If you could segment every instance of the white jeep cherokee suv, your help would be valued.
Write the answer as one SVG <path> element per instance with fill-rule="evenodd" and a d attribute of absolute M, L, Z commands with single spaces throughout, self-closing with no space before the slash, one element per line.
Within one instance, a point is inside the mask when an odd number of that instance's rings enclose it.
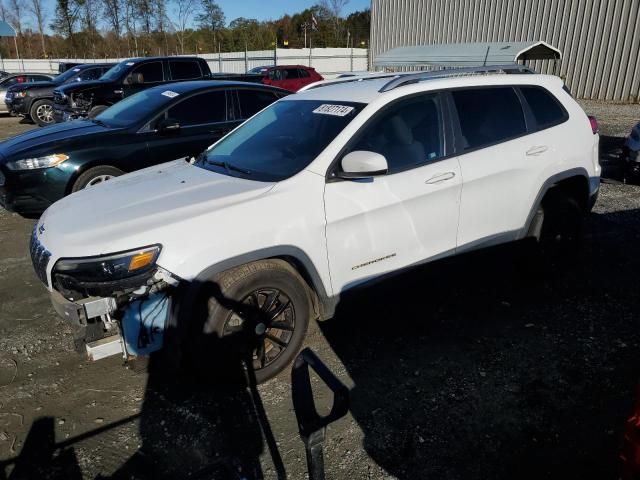
<path fill-rule="evenodd" d="M 275 102 L 219 141 L 191 163 L 180 160 L 128 174 L 99 186 L 78 192 L 52 205 L 35 225 L 31 247 L 35 270 L 50 291 L 57 311 L 85 330 L 93 324 L 121 336 L 125 356 L 154 350 L 165 329 L 176 329 L 181 344 L 191 345 L 184 331 L 225 337 L 243 333 L 258 381 L 270 378 L 289 364 L 301 346 L 310 320 L 330 318 L 342 292 L 392 272 L 454 254 L 527 237 L 555 240 L 578 233 L 582 216 L 593 207 L 599 188 L 598 136 L 587 117 L 556 76 L 492 73 L 479 71 L 422 73 L 327 82 Z M 204 290 L 206 299 L 203 318 L 197 321 L 193 306 Z M 180 305 L 190 314 L 179 316 L 169 304 Z"/>

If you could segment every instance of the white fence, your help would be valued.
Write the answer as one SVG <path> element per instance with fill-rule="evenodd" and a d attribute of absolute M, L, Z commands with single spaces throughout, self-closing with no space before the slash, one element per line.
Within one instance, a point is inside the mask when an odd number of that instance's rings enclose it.
<path fill-rule="evenodd" d="M 203 54 L 197 56 L 206 59 L 213 73 L 244 73 L 250 69 L 258 66 L 271 65 L 299 64 L 313 67 L 321 74 L 330 78 L 339 72 L 356 71 L 366 71 L 368 66 L 368 50 L 360 48 L 314 48 L 312 49 L 281 49 L 257 51 Z M 0 70 L 11 72 L 20 72 L 24 71 L 48 73 L 58 71 L 58 64 L 65 61 L 70 62 L 94 63 L 101 62 L 119 62 L 124 58 L 100 59 L 59 59 L 55 60 L 39 59 L 0 59 Z"/>

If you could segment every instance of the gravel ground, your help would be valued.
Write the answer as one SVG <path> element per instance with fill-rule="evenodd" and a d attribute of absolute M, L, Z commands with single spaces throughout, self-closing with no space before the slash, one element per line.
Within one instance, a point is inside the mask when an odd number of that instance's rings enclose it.
<path fill-rule="evenodd" d="M 318 325 L 308 343 L 352 391 L 350 414 L 329 427 L 325 458 L 329 479 L 353 479 L 618 478 L 622 428 L 631 409 L 640 369 L 639 286 L 636 247 L 640 233 L 640 186 L 604 183 L 598 203 L 587 222 L 584 244 L 576 256 L 555 265 L 533 261 L 527 245 L 509 246 L 441 262 L 344 299 L 333 320 Z M 0 479 L 37 478 L 83 479 L 106 478 L 177 478 L 224 459 L 267 478 L 306 479 L 305 457 L 292 408 L 289 377 L 286 373 L 258 388 L 193 390 L 169 383 L 153 357 L 148 368 L 124 368 L 116 357 L 91 364 L 72 350 L 71 332 L 53 312 L 44 289 L 32 272 L 27 245 L 33 222 L 0 210 Z M 614 106 L 588 102 L 584 108 L 599 117 L 604 135 L 626 132 L 640 117 L 640 106 Z M 0 134 L 11 135 L 24 128 L 14 119 L 0 119 Z M 328 394 L 317 385 L 321 408 L 327 407 Z"/>

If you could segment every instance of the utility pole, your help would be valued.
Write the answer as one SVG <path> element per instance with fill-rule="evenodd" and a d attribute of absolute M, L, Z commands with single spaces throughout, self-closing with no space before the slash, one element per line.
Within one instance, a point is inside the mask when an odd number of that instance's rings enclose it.
<path fill-rule="evenodd" d="M 347 43 L 346 48 L 349 48 L 350 42 L 350 32 L 351 31 L 347 30 Z"/>
<path fill-rule="evenodd" d="M 307 30 L 312 27 L 310 23 L 305 21 L 301 26 L 304 32 L 304 48 L 307 48 Z"/>

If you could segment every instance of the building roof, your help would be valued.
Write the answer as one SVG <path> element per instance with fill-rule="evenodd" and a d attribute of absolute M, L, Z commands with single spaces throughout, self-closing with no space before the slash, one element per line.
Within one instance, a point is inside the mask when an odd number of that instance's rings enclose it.
<path fill-rule="evenodd" d="M 15 37 L 16 33 L 13 27 L 6 22 L 0 20 L 0 37 Z"/>
<path fill-rule="evenodd" d="M 461 66 L 500 65 L 529 60 L 561 59 L 561 51 L 543 41 L 529 41 L 527 42 L 484 42 L 441 44 L 399 47 L 387 51 L 377 56 L 374 63 L 374 67 L 425 66 Z"/>

